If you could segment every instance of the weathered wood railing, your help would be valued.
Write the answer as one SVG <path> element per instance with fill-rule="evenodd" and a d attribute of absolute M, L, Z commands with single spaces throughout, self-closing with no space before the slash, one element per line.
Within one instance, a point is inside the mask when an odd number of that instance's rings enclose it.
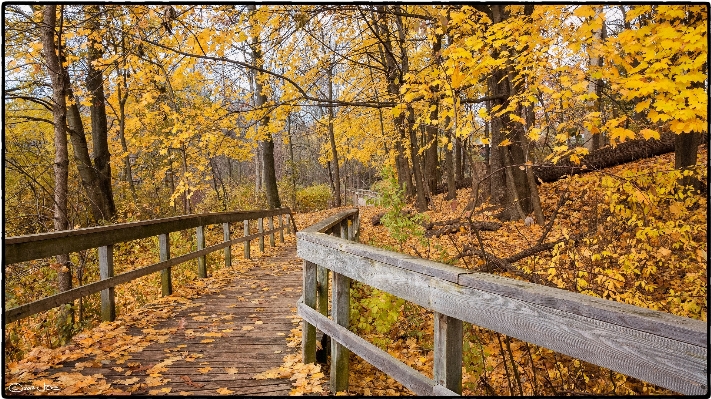
<path fill-rule="evenodd" d="M 315 361 L 315 327 L 332 338 L 331 391 L 340 391 L 348 388 L 348 349 L 419 395 L 442 395 L 461 394 L 463 321 L 511 336 L 684 394 L 708 395 L 707 350 L 707 323 L 621 303 L 493 275 L 475 272 L 349 241 L 356 236 L 350 226 L 359 226 L 357 209 L 340 213 L 297 233 L 297 253 L 304 261 L 303 297 L 298 304 L 299 315 L 305 320 L 303 327 L 303 362 Z M 350 278 L 434 311 L 434 379 L 428 378 L 348 330 Z M 332 320 L 325 315 L 328 269 L 333 273 Z M 316 309 L 317 280 L 322 282 L 318 287 L 319 313 Z"/>
<path fill-rule="evenodd" d="M 207 277 L 206 255 L 224 248 L 226 265 L 231 266 L 231 245 L 244 243 L 244 257 L 250 259 L 250 241 L 258 238 L 260 251 L 264 252 L 264 236 L 270 236 L 270 245 L 275 246 L 275 233 L 279 233 L 281 242 L 284 242 L 283 231 L 291 232 L 291 225 L 296 231 L 289 207 L 271 210 L 243 211 L 190 215 L 88 228 L 6 238 L 4 242 L 3 261 L 5 265 L 93 248 L 97 247 L 101 280 L 4 311 L 4 323 L 9 323 L 64 304 L 96 292 L 101 292 L 101 312 L 103 320 L 112 321 L 115 317 L 114 287 L 118 285 L 155 272 L 161 271 L 161 287 L 163 296 L 172 294 L 171 267 L 193 259 L 198 258 L 198 275 L 203 278 Z M 114 276 L 113 267 L 113 244 L 145 238 L 158 235 L 160 262 Z M 196 228 L 197 251 L 170 259 L 169 232 Z M 222 224 L 223 230 L 223 242 L 205 248 L 204 226 Z M 244 222 L 243 237 L 230 239 L 230 223 Z M 258 233 L 250 234 L 249 224 L 250 220 L 257 220 Z M 263 221 L 267 217 L 270 229 L 264 232 Z M 279 226 L 274 228 L 274 217 L 278 217 Z"/>

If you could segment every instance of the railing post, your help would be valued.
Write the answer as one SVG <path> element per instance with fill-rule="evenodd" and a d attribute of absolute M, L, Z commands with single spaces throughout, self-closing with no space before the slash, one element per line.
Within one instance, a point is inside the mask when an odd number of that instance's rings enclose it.
<path fill-rule="evenodd" d="M 335 272 L 333 273 L 332 304 L 332 317 L 334 322 L 341 326 L 349 328 L 350 302 L 350 278 Z M 349 368 L 349 350 L 345 347 L 339 344 L 331 337 L 331 359 L 330 382 L 330 388 L 333 393 L 348 390 Z"/>
<path fill-rule="evenodd" d="M 161 262 L 166 261 L 170 258 L 169 241 L 169 236 L 166 232 L 166 234 L 159 234 L 159 254 Z M 162 296 L 167 296 L 172 294 L 171 268 L 162 269 L 161 274 Z"/>
<path fill-rule="evenodd" d="M 224 249 L 224 253 L 225 265 L 227 268 L 231 267 L 231 246 L 229 246 Z M 223 241 L 225 242 L 230 241 L 230 227 L 229 222 L 225 222 L 224 224 L 223 222 Z"/>
<path fill-rule="evenodd" d="M 283 214 L 280 214 L 279 217 L 279 230 L 280 242 L 283 243 L 284 243 L 284 233 Z"/>
<path fill-rule="evenodd" d="M 304 304 L 312 308 L 316 308 L 316 291 L 317 287 L 316 280 L 316 264 L 304 260 L 303 265 L 303 296 Z M 315 327 L 304 320 L 302 327 L 302 353 L 303 363 L 307 364 L 315 362 L 316 344 L 316 331 Z"/>
<path fill-rule="evenodd" d="M 461 320 L 435 312 L 434 315 L 434 382 L 458 394 L 462 393 L 462 354 L 463 332 L 463 324 Z"/>
<path fill-rule="evenodd" d="M 344 239 L 348 239 L 348 221 L 343 219 L 339 225 L 340 227 L 340 238 Z"/>
<path fill-rule="evenodd" d="M 270 231 L 271 230 L 272 231 L 270 235 L 270 247 L 274 247 L 275 245 L 275 235 L 273 230 L 274 228 L 274 216 L 270 216 L 268 226 Z"/>
<path fill-rule="evenodd" d="M 250 252 L 250 242 L 251 241 L 247 240 L 244 243 L 244 258 L 247 259 L 251 259 Z M 246 237 L 250 235 L 249 220 L 244 220 L 244 237 Z"/>
<path fill-rule="evenodd" d="M 264 227 L 263 218 L 259 218 L 258 221 L 258 231 L 260 235 L 259 240 L 259 247 L 260 253 L 264 253 L 264 234 L 263 236 L 264 231 Z"/>
<path fill-rule="evenodd" d="M 100 275 L 100 280 L 105 280 L 114 276 L 113 253 L 113 245 L 106 246 L 98 247 L 98 252 Z M 101 291 L 101 317 L 103 321 L 114 321 L 116 316 L 115 311 L 115 293 L 114 286 Z"/>
<path fill-rule="evenodd" d="M 325 316 L 328 316 L 328 297 L 329 275 L 329 271 L 327 268 L 317 265 L 317 287 L 318 309 L 319 313 Z"/>
<path fill-rule="evenodd" d="M 205 243 L 204 226 L 198 226 L 196 229 L 197 247 L 197 251 L 201 250 L 205 248 Z M 198 257 L 198 274 L 200 278 L 207 278 L 207 272 L 206 255 Z"/>
<path fill-rule="evenodd" d="M 285 215 L 286 219 L 286 227 L 287 233 L 291 234 L 291 218 L 290 214 L 287 214 Z"/>

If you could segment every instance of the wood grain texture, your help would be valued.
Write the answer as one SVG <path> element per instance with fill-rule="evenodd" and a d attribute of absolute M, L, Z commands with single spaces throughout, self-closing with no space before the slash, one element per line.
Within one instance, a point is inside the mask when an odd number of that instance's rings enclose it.
<path fill-rule="evenodd" d="M 171 232 L 195 228 L 201 226 L 232 222 L 290 213 L 289 207 L 271 210 L 212 213 L 200 215 L 190 215 L 111 225 L 30 235 L 11 237 L 4 239 L 4 265 L 35 259 L 44 258 L 64 253 L 68 253 L 128 241 L 145 238 Z"/>
<path fill-rule="evenodd" d="M 462 391 L 462 375 L 463 325 L 462 321 L 440 313 L 435 312 L 434 317 L 434 356 L 433 375 L 435 383 L 444 387 L 460 395 Z"/>
<path fill-rule="evenodd" d="M 335 323 L 347 329 L 350 322 L 350 279 L 343 275 L 337 273 L 333 273 L 332 304 L 332 318 Z M 331 338 L 331 365 L 330 380 L 331 392 L 348 391 L 349 369 L 349 350 Z M 345 234 L 345 230 L 341 227 L 341 234 Z"/>
<path fill-rule="evenodd" d="M 245 239 L 244 242 L 244 258 L 247 259 L 251 259 L 250 246 L 250 240 Z M 250 234 L 250 227 L 249 220 L 245 220 L 243 221 L 244 225 L 244 236 L 245 238 L 249 236 Z"/>
<path fill-rule="evenodd" d="M 161 263 L 166 262 L 170 257 L 170 243 L 169 234 L 159 234 L 159 258 Z M 161 288 L 163 296 L 167 296 L 172 294 L 172 286 L 171 271 L 170 267 L 161 269 Z"/>
<path fill-rule="evenodd" d="M 297 306 L 299 315 L 306 321 L 314 325 L 319 329 L 378 369 L 384 372 L 418 395 L 431 395 L 434 382 L 384 351 L 319 313 L 300 302 Z"/>
<path fill-rule="evenodd" d="M 101 280 L 106 280 L 114 276 L 113 250 L 113 245 L 98 247 L 99 268 Z M 115 290 L 112 286 L 101 291 L 101 315 L 102 321 L 114 321 L 116 316 L 115 307 Z"/>
<path fill-rule="evenodd" d="M 224 222 L 226 223 L 223 223 L 223 242 L 229 242 L 230 240 L 230 225 L 228 222 Z M 229 246 L 225 248 L 224 247 L 224 252 L 225 266 L 229 268 L 230 266 L 231 268 L 231 247 Z"/>
<path fill-rule="evenodd" d="M 303 277 L 302 300 L 306 306 L 316 309 L 316 265 L 307 261 L 303 261 Z M 312 363 L 316 361 L 315 355 L 316 351 L 316 330 L 314 325 L 304 322 L 302 329 L 302 359 L 305 364 Z"/>
<path fill-rule="evenodd" d="M 360 250 L 363 254 L 362 246 L 322 235 L 301 232 L 298 237 L 297 253 L 304 259 L 327 267 L 333 271 L 443 314 L 529 342 L 686 394 L 704 394 L 707 389 L 707 353 L 705 347 L 667 338 L 651 331 L 643 331 L 600 319 L 594 315 L 580 315 L 556 308 L 558 302 L 551 300 L 548 307 L 524 298 L 512 298 L 504 294 L 469 287 L 343 251 L 334 251 L 333 247 L 361 246 Z M 328 247 L 312 242 L 333 240 Z M 622 312 L 609 320 L 624 316 L 624 312 L 616 308 L 610 312 Z M 375 251 L 380 258 L 384 255 L 382 250 Z M 629 314 L 642 317 L 636 312 Z"/>
<path fill-rule="evenodd" d="M 198 276 L 202 278 L 206 278 L 208 274 L 207 268 L 206 255 L 202 255 L 197 258 L 198 264 Z M 205 248 L 205 241 L 204 226 L 197 226 L 196 231 L 197 251 L 201 250 Z"/>
<path fill-rule="evenodd" d="M 485 291 L 520 299 L 568 312 L 601 320 L 703 347 L 707 347 L 707 324 L 702 321 L 675 316 L 668 313 L 638 307 L 610 300 L 579 294 L 564 290 L 542 286 L 527 282 L 484 273 L 473 273 L 460 276 L 460 284 Z"/>
<path fill-rule="evenodd" d="M 457 267 L 443 264 L 405 254 L 399 253 L 345 240 L 334 239 L 325 234 L 314 234 L 303 231 L 296 234 L 299 240 L 304 240 L 322 245 L 322 246 L 365 257 L 387 264 L 414 271 L 426 275 L 438 277 L 445 280 L 453 282 L 458 282 L 459 276 L 470 272 L 464 269 Z"/>
<path fill-rule="evenodd" d="M 263 236 L 264 230 L 264 225 L 263 218 L 258 218 L 257 220 L 258 224 L 259 242 L 259 247 L 260 253 L 264 254 L 264 234 Z"/>

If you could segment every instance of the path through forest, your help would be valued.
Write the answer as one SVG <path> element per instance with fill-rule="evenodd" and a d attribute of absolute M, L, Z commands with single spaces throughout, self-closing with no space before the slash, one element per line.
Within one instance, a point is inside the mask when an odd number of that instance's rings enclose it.
<path fill-rule="evenodd" d="M 137 311 L 123 327 L 102 331 L 103 323 L 79 342 L 79 349 L 90 355 L 63 364 L 60 368 L 50 368 L 36 375 L 42 379 L 20 386 L 52 386 L 61 394 L 118 394 L 125 393 L 149 395 L 215 395 L 222 394 L 245 395 L 288 395 L 292 387 L 288 379 L 253 379 L 255 375 L 280 365 L 284 356 L 298 351 L 298 347 L 287 347 L 287 339 L 291 330 L 299 326 L 295 305 L 301 290 L 301 261 L 297 258 L 294 243 L 279 249 L 274 256 L 261 258 L 253 267 L 239 274 L 221 290 L 207 289 L 210 293 L 190 300 L 178 299 L 182 304 L 176 312 L 160 308 L 161 304 L 150 304 Z M 155 324 L 142 322 L 151 319 L 155 310 L 170 315 Z"/>

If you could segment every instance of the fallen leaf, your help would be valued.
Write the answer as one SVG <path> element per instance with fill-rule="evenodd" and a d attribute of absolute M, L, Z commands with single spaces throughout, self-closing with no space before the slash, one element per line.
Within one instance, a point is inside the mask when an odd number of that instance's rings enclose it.
<path fill-rule="evenodd" d="M 199 342 L 201 343 L 210 343 L 216 341 L 213 339 L 205 339 L 201 341 Z"/>
<path fill-rule="evenodd" d="M 205 384 L 203 384 L 197 383 L 192 381 L 189 376 L 185 375 L 183 376 L 181 376 L 181 378 L 187 385 L 192 387 L 201 388 L 205 386 Z"/>
<path fill-rule="evenodd" d="M 216 390 L 219 394 L 224 395 L 229 395 L 235 392 L 226 388 L 220 388 Z"/>
<path fill-rule="evenodd" d="M 201 374 L 205 374 L 209 372 L 212 368 L 208 366 L 203 368 L 198 368 L 198 370 Z"/>
<path fill-rule="evenodd" d="M 242 330 L 252 330 L 255 328 L 252 326 L 244 326 L 243 325 Z"/>
<path fill-rule="evenodd" d="M 228 374 L 236 374 L 238 373 L 238 369 L 234 367 L 229 367 L 225 369 Z"/>

